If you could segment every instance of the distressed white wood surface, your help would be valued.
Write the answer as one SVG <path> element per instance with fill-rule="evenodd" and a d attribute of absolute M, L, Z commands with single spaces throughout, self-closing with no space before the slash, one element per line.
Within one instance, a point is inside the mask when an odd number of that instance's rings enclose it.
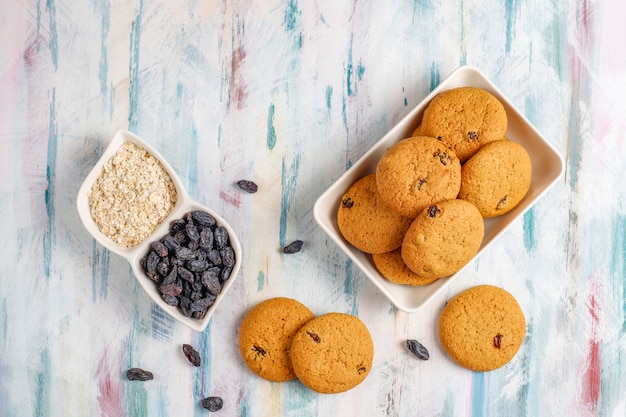
<path fill-rule="evenodd" d="M 626 416 L 626 220 L 625 169 L 626 59 L 623 42 L 626 7 L 622 1 L 434 1 L 232 0 L 132 1 L 2 0 L 0 8 L 0 416 L 162 416 L 207 415 L 199 400 L 207 395 L 221 395 L 225 404 L 219 416 L 461 416 Z M 512 226 L 446 293 L 419 313 L 407 314 L 393 307 L 318 228 L 311 213 L 315 199 L 374 143 L 456 67 L 469 63 L 484 72 L 566 158 L 566 176 L 522 219 Z M 195 333 L 169 319 L 141 290 L 125 261 L 96 244 L 81 225 L 74 205 L 78 188 L 116 129 L 127 128 L 143 137 L 168 158 L 193 197 L 220 212 L 240 234 L 245 258 L 235 285 L 203 334 Z M 238 355 L 236 329 L 247 308 L 274 295 L 297 298 L 318 314 L 337 310 L 358 315 L 370 328 L 376 347 L 374 366 L 366 381 L 348 393 L 317 395 L 295 381 L 275 385 L 248 372 Z M 516 296 L 526 314 L 529 334 L 515 360 L 503 368 L 486 374 L 463 370 L 446 357 L 438 341 L 435 323 L 446 298 L 479 283 L 498 284 Z M 410 357 L 402 345 L 407 338 L 419 339 L 432 355 L 426 363 Z M 206 364 L 193 370 L 179 352 L 182 342 L 198 346 Z M 124 371 L 133 365 L 154 371 L 155 380 L 145 383 L 126 382 Z M 256 180 L 259 193 L 245 196 L 233 184 L 243 178 Z M 296 238 L 306 241 L 301 254 L 281 255 L 281 246 Z"/>

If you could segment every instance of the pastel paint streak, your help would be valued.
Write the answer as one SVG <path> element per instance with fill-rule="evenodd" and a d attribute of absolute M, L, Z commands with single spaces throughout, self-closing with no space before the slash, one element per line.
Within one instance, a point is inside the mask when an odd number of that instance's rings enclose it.
<path fill-rule="evenodd" d="M 357 65 L 356 72 L 355 74 L 353 59 L 353 38 L 351 35 L 350 43 L 350 47 L 348 53 L 348 59 L 346 71 L 346 91 L 348 96 L 354 96 L 357 91 L 357 81 L 361 81 L 363 77 L 365 72 L 365 68 L 360 59 Z"/>
<path fill-rule="evenodd" d="M 191 128 L 189 146 L 190 151 L 188 156 L 187 167 L 187 189 L 190 195 L 195 195 L 197 190 L 198 164 L 198 158 L 203 157 L 197 152 L 198 146 L 198 129 L 196 125 L 195 121 L 192 120 L 191 124 Z"/>
<path fill-rule="evenodd" d="M 429 72 L 430 76 L 430 91 L 434 90 L 441 82 L 441 76 L 439 68 L 439 65 L 435 62 L 434 61 L 431 65 Z"/>
<path fill-rule="evenodd" d="M 229 87 L 229 104 L 233 102 L 237 110 L 242 110 L 245 106 L 247 95 L 247 88 L 244 76 L 241 69 L 246 57 L 246 52 L 243 46 L 238 46 L 233 52 L 231 60 L 231 75 Z"/>
<path fill-rule="evenodd" d="M 288 169 L 283 158 L 282 167 L 281 182 L 282 186 L 281 203 L 281 209 L 279 235 L 280 246 L 283 247 L 287 244 L 286 240 L 287 232 L 287 221 L 296 186 L 297 179 L 300 165 L 300 154 L 296 154 L 292 164 Z"/>
<path fill-rule="evenodd" d="M 626 277 L 626 215 L 618 215 L 613 219 L 611 228 L 612 232 L 612 236 L 611 238 L 613 251 L 611 251 L 610 266 L 610 270 L 615 282 L 614 288 L 619 289 L 620 285 L 622 289 L 621 298 L 622 317 L 626 317 L 626 283 L 623 278 Z M 622 320 L 622 334 L 626 334 L 626 320 Z"/>
<path fill-rule="evenodd" d="M 286 31 L 291 32 L 296 34 L 296 47 L 301 48 L 303 44 L 303 38 L 301 30 L 300 32 L 301 22 L 301 12 L 298 6 L 298 0 L 289 0 L 287 3 L 286 10 L 285 10 L 283 23 Z"/>
<path fill-rule="evenodd" d="M 50 376 L 52 375 L 51 370 L 51 360 L 49 350 L 46 348 L 40 352 L 40 369 L 36 372 L 35 382 L 33 416 L 37 417 L 42 416 L 49 416 L 51 412 L 50 405 L 51 400 L 48 395 L 51 389 L 51 385 Z"/>
<path fill-rule="evenodd" d="M 510 54 L 512 42 L 515 35 L 515 23 L 518 17 L 519 12 L 521 4 L 519 0 L 505 0 L 505 10 L 506 26 L 505 49 L 505 53 L 507 56 Z"/>
<path fill-rule="evenodd" d="M 472 372 L 472 383 L 471 406 L 471 416 L 480 416 L 485 414 L 485 372 Z"/>
<path fill-rule="evenodd" d="M 326 102 L 327 114 L 330 116 L 332 112 L 332 102 L 333 88 L 331 85 L 327 85 L 326 88 L 325 92 Z"/>
<path fill-rule="evenodd" d="M 582 388 L 581 399 L 587 410 L 597 410 L 598 403 L 600 398 L 602 364 L 600 352 L 600 342 L 598 334 L 598 330 L 600 327 L 600 321 L 598 312 L 599 306 L 597 299 L 601 290 L 601 281 L 599 276 L 594 275 L 590 277 L 591 285 L 591 291 L 588 302 L 588 312 L 591 318 L 591 329 L 588 344 L 589 353 L 586 359 L 585 368 L 582 378 Z"/>
<path fill-rule="evenodd" d="M 100 56 L 99 69 L 100 92 L 103 97 L 103 100 L 106 95 L 108 90 L 108 57 L 107 40 L 110 27 L 110 4 L 108 0 L 100 0 L 99 5 L 99 10 L 102 15 L 101 20 Z"/>
<path fill-rule="evenodd" d="M 124 385 L 118 367 L 110 361 L 108 348 L 105 349 L 98 363 L 95 373 L 94 378 L 98 388 L 97 402 L 100 410 L 104 416 L 119 416 L 123 415 L 124 391 Z"/>
<path fill-rule="evenodd" d="M 266 284 L 266 282 L 265 275 L 263 271 L 259 271 L 257 277 L 257 291 L 260 292 L 262 291 Z"/>
<path fill-rule="evenodd" d="M 49 46 L 51 57 L 55 70 L 58 68 L 58 39 L 56 21 L 56 8 L 54 0 L 46 0 L 46 7 L 49 13 L 49 25 L 50 35 Z"/>
<path fill-rule="evenodd" d="M 219 195 L 221 200 L 225 202 L 234 207 L 239 208 L 241 203 L 240 198 L 236 195 L 231 194 L 224 192 L 226 191 L 220 191 Z"/>
<path fill-rule="evenodd" d="M 139 8 L 135 18 L 132 24 L 130 36 L 130 51 L 129 74 L 130 79 L 129 94 L 129 114 L 128 118 L 129 124 L 129 130 L 138 133 L 139 116 L 140 88 L 139 67 L 140 57 L 141 27 L 143 11 L 143 0 L 139 1 Z"/>
<path fill-rule="evenodd" d="M 102 247 L 93 240 L 92 241 L 92 301 L 96 302 L 98 299 L 105 300 L 108 292 L 108 282 L 110 258 L 110 251 Z"/>
<path fill-rule="evenodd" d="M 276 144 L 276 131 L 274 126 L 274 122 L 275 104 L 271 103 L 268 110 L 267 131 L 267 136 L 266 141 L 267 147 L 270 151 L 273 150 Z"/>
<path fill-rule="evenodd" d="M 53 88 L 50 109 L 47 156 L 46 175 L 47 187 L 44 194 L 47 217 L 47 227 L 44 234 L 43 245 L 44 269 L 44 273 L 47 278 L 50 278 L 51 259 L 52 247 L 54 243 L 54 221 L 55 209 L 54 205 L 55 189 L 56 166 L 57 154 L 57 142 L 56 97 L 56 89 Z"/>
<path fill-rule="evenodd" d="M 346 277 L 344 281 L 344 296 L 346 300 L 350 306 L 350 310 L 349 314 L 358 315 L 357 296 L 360 287 L 358 278 L 353 271 L 353 261 L 348 258 L 345 263 L 345 275 Z"/>
<path fill-rule="evenodd" d="M 524 246 L 527 251 L 531 252 L 535 249 L 536 245 L 535 228 L 535 212 L 534 208 L 530 208 L 523 216 L 523 230 L 524 234 L 523 236 Z"/>
<path fill-rule="evenodd" d="M 212 383 L 211 375 L 212 365 L 211 345 L 212 331 L 212 322 L 210 322 L 206 330 L 199 334 L 199 338 L 194 337 L 195 340 L 191 341 L 192 345 L 197 342 L 197 349 L 202 359 L 202 366 L 198 368 L 192 367 L 194 369 L 190 371 L 195 374 L 194 380 L 196 381 L 193 386 L 194 397 L 202 399 L 211 395 Z M 196 407 L 194 410 L 194 415 L 199 416 L 206 416 L 206 410 L 202 408 Z"/>

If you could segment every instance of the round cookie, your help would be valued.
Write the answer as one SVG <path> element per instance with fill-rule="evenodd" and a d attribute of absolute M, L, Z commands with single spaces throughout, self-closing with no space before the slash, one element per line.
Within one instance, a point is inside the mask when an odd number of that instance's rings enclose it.
<path fill-rule="evenodd" d="M 364 323 L 355 316 L 341 313 L 327 313 L 308 322 L 300 328 L 293 339 L 290 355 L 294 371 L 299 380 L 307 387 L 319 393 L 337 393 L 346 391 L 360 384 L 369 373 L 373 362 L 374 346 L 370 333 Z"/>
<path fill-rule="evenodd" d="M 405 285 L 418 286 L 422 286 L 427 285 L 437 280 L 439 278 L 426 277 L 422 277 L 413 272 L 410 268 L 407 267 L 402 258 L 400 248 L 393 251 L 385 253 L 371 255 L 375 266 L 382 276 L 392 282 Z"/>
<path fill-rule="evenodd" d="M 467 201 L 455 199 L 440 202 L 425 209 L 414 221 L 406 234 L 402 245 L 401 254 L 406 265 L 415 273 L 422 277 L 439 278 L 451 275 L 467 264 L 478 251 L 484 236 L 484 221 L 477 208 Z"/>
<path fill-rule="evenodd" d="M 401 140 L 386 150 L 378 162 L 376 169 L 376 182 L 380 196 L 387 205 L 400 214 L 406 217 L 414 218 L 423 210 L 430 205 L 443 200 L 456 198 L 461 185 L 461 170 L 460 163 L 454 152 L 443 143 L 433 138 L 424 136 L 419 136 Z"/>
<path fill-rule="evenodd" d="M 462 163 L 468 160 L 483 145 L 503 138 L 506 131 L 508 122 L 506 112 L 501 102 L 495 97 L 485 90 L 473 87 L 461 87 L 442 92 L 433 98 L 424 111 L 421 126 L 422 134 L 439 139 L 452 148 Z"/>
<path fill-rule="evenodd" d="M 523 313 L 516 299 L 509 293 L 501 288 L 489 285 L 480 285 L 464 291 L 451 299 L 444 308 L 440 316 L 438 326 L 441 343 L 450 357 L 461 366 L 474 371 L 488 371 L 499 368 L 509 362 L 518 351 L 525 337 L 526 331 L 526 321 Z"/>
<path fill-rule="evenodd" d="M 530 186 L 532 171 L 531 160 L 528 153 L 522 145 L 508 140 L 501 140 L 484 145 L 462 166 L 462 179 L 460 192 L 458 197 L 474 204 L 479 210 L 485 219 L 502 215 L 510 211 L 519 204 L 526 194 Z"/>
<path fill-rule="evenodd" d="M 296 300 L 282 297 L 277 297 L 259 303 L 246 314 L 239 328 L 239 347 L 242 358 L 249 369 L 259 376 L 270 381 L 280 382 L 290 380 L 295 378 L 289 355 L 291 342 L 298 329 L 304 324 L 315 317 L 311 310 Z"/>
<path fill-rule="evenodd" d="M 402 216 L 388 207 L 380 197 L 377 188 L 375 174 L 370 174 L 356 181 L 343 195 L 338 208 L 337 217 L 338 226 L 341 233 L 346 240 L 361 251 L 368 253 L 381 253 L 390 251 L 400 247 L 405 233 L 408 229 L 412 220 Z"/>

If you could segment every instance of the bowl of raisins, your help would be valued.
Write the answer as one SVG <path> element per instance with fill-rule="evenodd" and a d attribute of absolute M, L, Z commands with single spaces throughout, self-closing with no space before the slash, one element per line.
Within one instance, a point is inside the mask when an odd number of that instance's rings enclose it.
<path fill-rule="evenodd" d="M 158 306 L 173 318 L 195 331 L 204 331 L 217 307 L 225 296 L 238 274 L 241 263 L 241 245 L 233 229 L 221 216 L 188 195 L 176 173 L 164 158 L 144 140 L 131 132 L 120 130 L 114 136 L 101 157 L 83 182 L 77 197 L 78 213 L 84 226 L 100 244 L 128 261 L 139 284 Z"/>
<path fill-rule="evenodd" d="M 511 211 L 498 217 L 484 219 L 484 237 L 480 247 L 473 260 L 480 256 L 487 248 L 540 199 L 558 180 L 564 174 L 564 161 L 556 149 L 546 140 L 497 88 L 492 82 L 477 69 L 469 66 L 462 66 L 457 69 L 434 89 L 412 110 L 330 186 L 318 199 L 314 206 L 314 216 L 317 223 L 345 254 L 396 307 L 407 312 L 416 312 L 425 306 L 461 275 L 462 271 L 473 262 L 470 262 L 453 274 L 426 285 L 418 286 L 398 284 L 386 279 L 377 269 L 370 255 L 359 250 L 344 239 L 337 224 L 337 212 L 343 196 L 350 186 L 360 178 L 375 172 L 377 164 L 387 148 L 404 139 L 412 136 L 420 124 L 424 111 L 433 98 L 441 92 L 459 87 L 476 87 L 486 90 L 496 97 L 503 105 L 507 115 L 508 125 L 505 137 L 522 145 L 528 152 L 532 165 L 532 176 L 529 189 L 522 201 Z"/>

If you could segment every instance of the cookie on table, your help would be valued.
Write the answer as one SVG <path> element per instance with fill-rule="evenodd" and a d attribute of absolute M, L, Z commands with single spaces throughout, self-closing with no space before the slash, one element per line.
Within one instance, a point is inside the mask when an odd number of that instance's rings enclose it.
<path fill-rule="evenodd" d="M 523 312 L 516 299 L 508 292 L 498 287 L 489 285 L 480 285 L 464 291 L 451 299 L 446 305 L 440 315 L 438 326 L 440 339 L 443 347 L 450 357 L 460 365 L 470 370 L 483 372 L 496 369 L 510 362 L 521 346 L 526 334 L 526 322 Z"/>
<path fill-rule="evenodd" d="M 411 223 L 411 219 L 406 218 L 389 208 L 381 198 L 377 190 L 375 174 L 370 174 L 358 180 L 352 184 L 343 196 L 340 202 L 337 214 L 337 221 L 340 232 L 347 241 L 360 250 L 366 253 L 381 253 L 390 251 L 400 247 L 405 233 Z"/>
<path fill-rule="evenodd" d="M 527 193 L 530 186 L 532 171 L 531 159 L 525 148 L 520 144 L 507 140 L 493 142 L 485 145 L 463 165 L 461 188 L 458 197 L 474 204 L 479 210 L 485 219 L 502 215 L 510 211 L 518 205 Z"/>
<path fill-rule="evenodd" d="M 290 355 L 294 371 L 299 380 L 308 388 L 319 393 L 337 393 L 346 391 L 360 384 L 368 375 L 372 366 L 374 351 L 374 346 L 372 338 L 365 324 L 355 316 L 341 313 L 327 313 L 308 322 L 301 327 L 293 338 Z"/>
<path fill-rule="evenodd" d="M 424 111 L 421 126 L 422 134 L 436 138 L 444 142 L 454 150 L 461 163 L 465 162 L 484 144 L 503 139 L 506 131 L 508 122 L 506 112 L 501 102 L 494 96 L 485 90 L 473 87 L 461 87 L 442 92 L 435 96 Z"/>
<path fill-rule="evenodd" d="M 405 139 L 396 143 L 386 150 L 378 162 L 376 169 L 376 182 L 380 196 L 387 205 L 403 216 L 414 218 L 423 210 L 430 205 L 443 200 L 456 198 L 461 187 L 461 168 L 460 163 L 454 152 L 442 142 L 430 137 L 420 136 Z"/>
<path fill-rule="evenodd" d="M 472 259 L 479 249 L 484 236 L 484 221 L 478 209 L 472 204 L 463 200 L 455 199 L 440 202 L 432 205 L 422 211 L 412 224 L 405 236 L 402 246 L 401 253 L 403 260 L 408 267 L 419 276 L 430 278 L 439 278 L 451 275 L 459 270 Z"/>
<path fill-rule="evenodd" d="M 281 297 L 277 297 L 259 303 L 246 314 L 239 328 L 239 347 L 242 358 L 250 370 L 259 376 L 270 381 L 279 382 L 295 379 L 295 374 L 291 365 L 289 354 L 292 339 L 301 326 L 314 318 L 313 312 L 303 304 L 293 299 Z"/>
<path fill-rule="evenodd" d="M 400 248 L 393 251 L 385 253 L 371 255 L 376 268 L 384 278 L 394 283 L 413 286 L 422 286 L 430 284 L 439 278 L 426 277 L 422 277 L 413 272 L 403 261 Z"/>

